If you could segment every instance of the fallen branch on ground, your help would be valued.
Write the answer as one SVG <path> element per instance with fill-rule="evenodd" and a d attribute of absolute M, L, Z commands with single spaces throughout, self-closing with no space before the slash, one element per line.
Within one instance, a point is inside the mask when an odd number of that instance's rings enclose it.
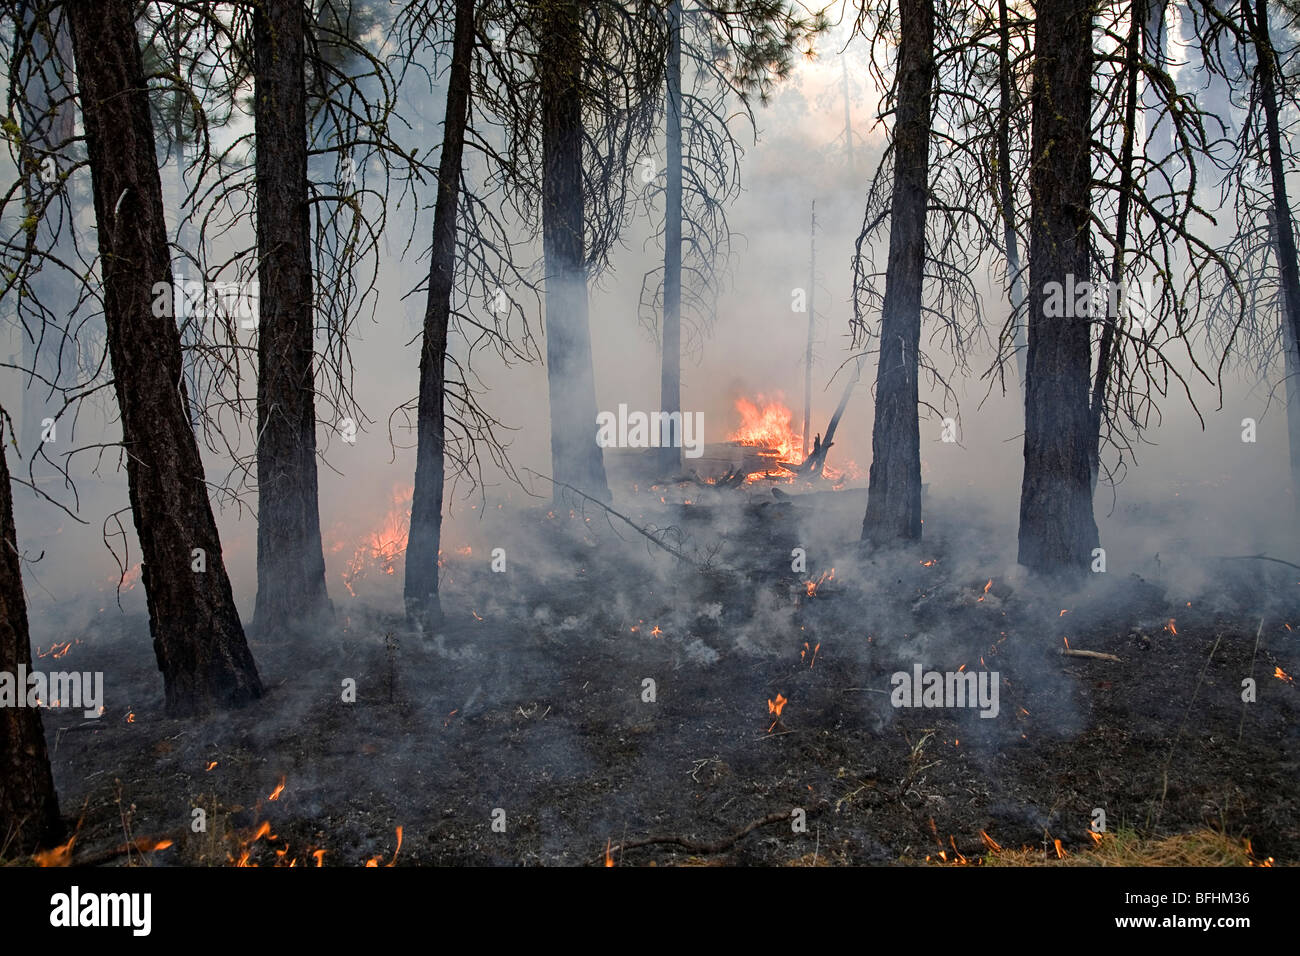
<path fill-rule="evenodd" d="M 539 478 L 549 481 L 554 485 L 565 488 L 587 501 L 600 507 L 610 515 L 619 519 L 660 548 L 670 554 L 687 563 L 698 567 L 698 563 L 683 552 L 667 544 L 653 533 L 637 524 L 625 515 L 577 488 L 564 482 L 558 481 L 551 477 L 526 468 L 522 469 Z"/>
<path fill-rule="evenodd" d="M 1122 662 L 1120 657 L 1111 654 L 1086 650 L 1082 650 L 1070 648 L 1064 648 L 1060 652 L 1066 656 L 1091 659 L 1102 660 L 1113 662 Z"/>

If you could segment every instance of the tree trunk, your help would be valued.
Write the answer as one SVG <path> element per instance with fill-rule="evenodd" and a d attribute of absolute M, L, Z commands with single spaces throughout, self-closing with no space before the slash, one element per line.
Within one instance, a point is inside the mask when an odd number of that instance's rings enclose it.
<path fill-rule="evenodd" d="M 17 103 L 23 134 L 21 152 L 25 201 L 29 209 L 36 210 L 49 200 L 51 208 L 27 237 L 36 250 L 49 252 L 65 262 L 71 262 L 73 221 L 63 221 L 52 194 L 68 188 L 66 177 L 73 162 L 65 155 L 75 135 L 75 112 L 72 98 L 73 58 L 66 16 L 48 0 L 28 0 L 22 7 L 22 33 L 15 43 L 19 50 L 28 45 L 21 78 L 22 94 Z M 21 329 L 24 368 L 32 373 L 23 380 L 21 431 L 21 456 L 31 458 L 42 439 L 42 419 L 56 415 L 63 402 L 52 395 L 52 383 L 57 383 L 71 356 L 67 336 L 77 298 L 73 282 L 56 265 L 42 265 L 30 278 L 26 293 L 51 314 L 39 326 Z M 47 182 L 53 172 L 58 178 Z"/>
<path fill-rule="evenodd" d="M 259 278 L 258 385 L 258 587 L 254 619 L 260 630 L 278 629 L 307 622 L 332 609 L 327 594 L 319 518 L 313 366 L 314 352 L 310 215 L 307 190 L 307 132 L 304 63 L 304 10 L 301 0 L 264 0 L 256 7 L 254 22 L 258 274 Z"/>
<path fill-rule="evenodd" d="M 1300 515 L 1300 348 L 1289 312 L 1283 303 L 1281 321 L 1285 360 L 1285 390 L 1291 486 L 1293 507 Z"/>
<path fill-rule="evenodd" d="M 667 92 L 665 248 L 660 410 L 671 415 L 681 411 L 681 316 L 682 290 L 682 182 L 681 85 L 681 0 L 672 0 L 668 9 L 669 49 L 667 68 Z M 662 427 L 660 469 L 664 477 L 672 477 L 680 471 L 682 434 L 672 434 L 672 422 L 681 419 L 668 417 Z"/>
<path fill-rule="evenodd" d="M 1021 273 L 1022 267 L 1016 223 L 1016 205 L 1011 170 L 1010 135 L 1010 121 L 1013 108 L 1010 57 L 1010 30 L 1007 5 L 1007 0 L 999 0 L 999 82 L 998 157 L 999 190 L 1008 278 L 1010 283 L 1009 296 L 1013 317 L 1013 347 L 1015 351 L 1022 410 L 1025 396 L 1027 349 L 1024 282 Z"/>
<path fill-rule="evenodd" d="M 70 0 L 65 7 L 70 20 L 93 189 L 108 345 L 123 432 L 132 515 L 143 554 L 142 571 L 156 656 L 164 679 L 167 714 L 181 716 L 246 703 L 261 696 L 262 687 L 238 617 L 211 508 L 197 443 L 187 418 L 179 334 L 173 318 L 152 315 L 153 287 L 173 288 L 159 170 L 131 4 Z"/>
<path fill-rule="evenodd" d="M 868 502 L 861 538 L 876 545 L 920 538 L 922 529 L 919 419 L 918 352 L 920 335 L 928 194 L 928 158 L 931 120 L 931 94 L 934 77 L 934 0 L 900 0 L 899 84 L 894 137 L 895 162 L 885 294 L 882 309 L 880 353 L 876 389 L 876 413 L 872 441 L 873 459 L 870 469 Z"/>
<path fill-rule="evenodd" d="M 1148 21 L 1147 0 L 1134 0 L 1130 5 L 1130 30 L 1125 49 L 1126 65 L 1124 113 L 1124 123 L 1119 160 L 1120 180 L 1110 277 L 1117 290 L 1127 290 L 1124 281 L 1127 234 L 1135 186 L 1133 169 L 1135 157 L 1136 126 L 1138 105 L 1138 58 L 1143 52 L 1143 25 Z M 1125 316 L 1125 300 L 1118 291 L 1116 295 L 1106 295 L 1107 313 L 1102 319 L 1102 329 L 1090 404 L 1089 448 L 1090 488 L 1094 495 L 1099 475 L 1101 438 L 1106 419 L 1106 404 L 1110 379 L 1113 369 L 1119 327 Z M 1116 315 L 1108 314 L 1111 301 L 1116 303 Z"/>
<path fill-rule="evenodd" d="M 0 706 L 0 852 L 11 858 L 43 846 L 56 845 L 64 836 L 39 708 L 22 706 Z M 28 624 L 21 574 L 21 561 L 16 536 L 10 478 L 4 449 L 10 438 L 6 433 L 6 415 L 0 410 L 0 674 L 9 674 L 16 683 L 19 666 L 30 672 L 32 661 Z M 15 692 L 25 697 L 27 686 L 15 685 Z"/>
<path fill-rule="evenodd" d="M 809 455 L 811 437 L 811 411 L 813 368 L 813 360 L 815 333 L 816 248 L 815 243 L 816 228 L 815 199 L 810 206 L 810 269 L 807 296 L 808 319 L 806 340 L 802 439 L 802 457 L 805 461 Z"/>
<path fill-rule="evenodd" d="M 536 7 L 539 39 L 538 69 L 541 101 L 543 166 L 542 185 L 543 246 L 546 278 L 546 342 L 551 423 L 552 477 L 604 501 L 611 501 L 601 449 L 596 442 L 597 413 L 588 303 L 582 151 L 583 134 L 581 78 L 583 5 L 575 0 L 547 0 Z M 557 500 L 568 501 L 559 484 L 554 486 Z"/>
<path fill-rule="evenodd" d="M 405 566 L 404 601 L 410 627 L 429 631 L 441 618 L 438 565 L 444 488 L 445 412 L 444 376 L 456 260 L 457 215 L 474 46 L 474 0 L 456 0 L 453 42 L 433 230 L 432 250 L 421 353 L 417 427 L 417 456 L 410 527 Z"/>
<path fill-rule="evenodd" d="M 1099 539 L 1092 509 L 1089 454 L 1091 345 L 1089 316 L 1065 308 L 1062 316 L 1048 316 L 1045 307 L 1052 282 L 1068 289 L 1070 276 L 1082 283 L 1089 277 L 1090 131 L 1092 45 L 1092 6 L 1090 0 L 1041 0 L 1037 3 L 1030 183 L 1032 206 L 1030 241 L 1029 339 L 1026 395 L 1025 462 L 1020 510 L 1019 562 L 1034 570 L 1048 572 L 1087 567 Z"/>
<path fill-rule="evenodd" d="M 1277 248 L 1283 296 L 1283 314 L 1291 319 L 1293 339 L 1300 342 L 1300 270 L 1298 266 L 1293 216 L 1290 209 L 1285 179 L 1286 169 L 1284 164 L 1279 121 L 1279 108 L 1276 79 L 1280 72 L 1280 65 L 1271 43 L 1267 0 L 1256 0 L 1254 17 L 1250 15 L 1249 5 L 1242 5 L 1257 50 L 1261 100 L 1264 107 L 1269 170 L 1271 177 Z"/>

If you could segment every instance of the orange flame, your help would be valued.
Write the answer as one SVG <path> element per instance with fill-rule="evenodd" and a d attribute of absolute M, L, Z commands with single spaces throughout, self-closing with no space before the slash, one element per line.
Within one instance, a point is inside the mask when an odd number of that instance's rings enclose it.
<path fill-rule="evenodd" d="M 778 398 L 769 400 L 759 393 L 753 400 L 742 396 L 735 401 L 735 407 L 740 416 L 740 424 L 728 437 L 729 441 L 763 449 L 759 454 L 770 460 L 773 468 L 783 467 L 785 463 L 795 464 L 803 461 L 804 435 L 793 423 L 794 413 L 783 401 L 783 396 L 778 392 Z M 862 476 L 859 468 L 850 460 L 842 470 L 823 463 L 822 477 L 830 481 L 837 487 Z M 764 475 L 757 473 L 749 475 L 748 481 L 759 481 Z M 791 475 L 784 480 L 793 481 L 795 476 Z"/>
<path fill-rule="evenodd" d="M 286 778 L 282 775 L 279 782 L 267 799 L 270 801 L 278 801 L 285 788 Z"/>
<path fill-rule="evenodd" d="M 77 838 L 75 833 L 66 843 L 54 848 L 33 854 L 33 858 L 39 867 L 61 867 L 70 865 L 72 850 Z"/>

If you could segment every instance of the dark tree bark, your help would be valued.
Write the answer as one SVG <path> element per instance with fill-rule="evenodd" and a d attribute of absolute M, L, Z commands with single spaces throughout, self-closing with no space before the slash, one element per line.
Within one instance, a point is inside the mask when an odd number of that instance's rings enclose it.
<path fill-rule="evenodd" d="M 79 94 L 92 177 L 108 345 L 123 432 L 132 515 L 143 554 L 142 571 L 156 656 L 164 678 L 167 714 L 178 716 L 243 704 L 261 696 L 262 688 L 236 609 L 208 496 L 198 445 L 187 417 L 179 334 L 173 318 L 152 315 L 153 286 L 173 288 L 159 170 L 131 4 L 70 0 L 67 5 L 80 88 Z"/>
<path fill-rule="evenodd" d="M 1285 178 L 1286 172 L 1281 141 L 1277 80 L 1281 67 L 1271 42 L 1267 0 L 1256 0 L 1253 16 L 1247 2 L 1242 8 L 1257 51 L 1260 99 L 1264 108 L 1267 156 L 1272 188 L 1275 235 L 1283 297 L 1283 312 L 1291 321 L 1293 338 L 1300 343 L 1300 265 L 1297 260 L 1294 220 L 1290 210 Z"/>
<path fill-rule="evenodd" d="M 1045 306 L 1052 282 L 1066 289 L 1070 275 L 1080 284 L 1089 277 L 1090 127 L 1092 47 L 1092 0 L 1041 0 L 1037 3 L 1030 180 L 1031 199 L 1029 321 L 1024 458 L 1019 535 L 1019 563 L 1044 573 L 1086 568 L 1099 539 L 1092 508 L 1089 449 L 1091 348 L 1089 315 L 1066 309 L 1063 316 L 1047 316 Z"/>
<path fill-rule="evenodd" d="M 584 5 L 576 0 L 546 0 L 535 7 L 539 47 L 537 69 L 540 84 L 543 164 L 542 187 L 543 248 L 546 278 L 546 343 L 551 424 L 552 474 L 557 499 L 565 500 L 565 491 L 558 482 L 567 483 L 603 501 L 611 500 L 600 446 L 596 442 L 596 401 L 588 303 L 583 172 L 582 66 L 583 58 L 582 22 Z"/>
<path fill-rule="evenodd" d="M 1143 25 L 1148 21 L 1147 0 L 1134 0 L 1130 5 L 1130 32 L 1126 41 L 1125 54 L 1127 61 L 1125 82 L 1124 123 L 1119 160 L 1120 179 L 1110 279 L 1121 289 L 1125 288 L 1124 279 L 1127 235 L 1135 188 L 1134 169 L 1138 97 L 1139 56 L 1143 51 Z M 1102 432 L 1105 426 L 1107 394 L 1114 365 L 1119 325 L 1123 320 L 1123 308 L 1118 308 L 1119 314 L 1102 316 L 1103 329 L 1100 339 L 1090 407 L 1089 446 L 1090 488 L 1094 494 L 1100 470 L 1100 453 Z M 1108 306 L 1113 297 L 1107 295 Z M 1117 306 L 1123 304 L 1116 298 Z"/>
<path fill-rule="evenodd" d="M 64 155 L 75 135 L 75 106 L 72 98 L 73 57 L 66 16 L 49 0 L 28 0 L 21 9 L 21 32 L 15 44 L 17 50 L 26 46 L 20 78 L 23 90 L 17 102 L 23 133 L 21 152 L 27 207 L 36 211 L 53 192 L 65 189 L 71 161 Z M 22 400 L 21 453 L 30 458 L 42 438 L 42 419 L 54 416 L 62 404 L 61 399 L 51 402 L 51 383 L 57 382 L 68 359 L 65 337 L 77 297 L 74 283 L 54 265 L 46 264 L 30 278 L 28 294 L 53 316 L 54 324 L 22 330 L 23 367 L 37 374 L 25 378 Z M 28 234 L 28 241 L 37 249 L 47 250 L 63 261 L 72 261 L 71 222 L 58 223 L 57 206 Z M 49 172 L 59 177 L 50 182 Z"/>
<path fill-rule="evenodd" d="M 64 836 L 39 708 L 0 706 L 0 847 L 8 857 L 29 853 L 39 847 L 56 845 Z M 14 519 L 10 479 L 5 452 L 9 439 L 5 429 L 6 416 L 0 411 L 0 672 L 17 677 L 19 665 L 29 672 L 32 664 L 28 623 Z M 16 686 L 16 693 L 26 695 L 26 686 Z"/>
<path fill-rule="evenodd" d="M 1282 288 L 1282 321 L 1289 327 L 1283 337 L 1286 352 L 1288 424 L 1293 495 L 1300 496 L 1296 477 L 1300 470 L 1300 441 L 1296 440 L 1298 407 L 1291 402 L 1298 390 L 1295 375 L 1300 359 L 1296 352 L 1296 343 L 1300 343 L 1300 264 L 1297 259 L 1294 221 L 1287 192 L 1280 126 L 1277 81 L 1281 66 L 1271 42 L 1267 0 L 1256 0 L 1253 16 L 1248 2 L 1242 8 L 1257 51 L 1259 91 L 1264 110 L 1267 157 L 1273 200 L 1271 223 Z"/>
<path fill-rule="evenodd" d="M 312 621 L 331 610 L 326 584 L 319 518 L 313 367 L 314 352 L 310 212 L 307 187 L 307 131 L 304 62 L 304 8 L 301 0 L 262 0 L 256 7 L 254 22 L 258 273 L 259 277 L 258 390 L 258 587 L 254 619 L 260 630 L 277 629 Z"/>
<path fill-rule="evenodd" d="M 681 5 L 679 0 L 671 0 L 668 10 L 669 48 L 666 85 L 667 113 L 666 148 L 667 153 L 666 184 L 664 288 L 660 409 L 670 415 L 681 412 L 681 317 L 682 295 L 682 183 Z M 661 437 L 661 470 L 667 478 L 677 474 L 681 465 L 681 434 L 672 435 L 671 416 L 664 425 Z"/>
<path fill-rule="evenodd" d="M 880 353 L 876 387 L 876 413 L 873 433 L 868 502 L 861 538 L 879 546 L 920 537 L 922 532 L 918 373 L 928 191 L 931 95 L 934 78 L 934 0 L 900 0 L 900 31 L 894 169 L 885 296 L 882 306 Z"/>
<path fill-rule="evenodd" d="M 445 471 L 445 366 L 456 264 L 457 215 L 474 48 L 474 0 L 456 0 L 453 42 L 433 230 L 432 249 L 421 354 L 417 425 L 417 458 L 405 570 L 404 597 L 408 623 L 414 628 L 428 630 L 441 620 L 438 567 Z"/>

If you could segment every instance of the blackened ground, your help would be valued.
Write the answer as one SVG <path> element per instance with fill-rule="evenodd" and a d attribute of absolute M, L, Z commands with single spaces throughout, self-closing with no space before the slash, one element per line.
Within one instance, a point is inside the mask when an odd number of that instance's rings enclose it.
<path fill-rule="evenodd" d="M 46 712 L 46 726 L 63 812 L 78 829 L 77 857 L 140 837 L 170 837 L 175 845 L 147 856 L 155 864 L 283 863 L 353 865 L 391 863 L 402 828 L 397 864 L 601 864 L 606 846 L 662 835 L 711 844 L 770 814 L 805 811 L 805 833 L 783 822 L 761 826 L 719 854 L 664 843 L 614 854 L 619 863 L 707 861 L 754 864 L 911 862 L 953 847 L 972 857 L 982 852 L 981 830 L 1003 845 L 1086 851 L 1096 808 L 1104 811 L 1107 828 L 1155 836 L 1213 827 L 1284 863 L 1300 862 L 1300 795 L 1296 788 L 1300 687 L 1274 674 L 1300 675 L 1300 639 L 1288 627 L 1300 590 L 1296 569 L 1254 560 L 1144 558 L 1144 574 L 1110 571 L 1077 590 L 1028 579 L 998 550 L 1008 535 L 962 525 L 964 509 L 927 504 L 927 542 L 914 550 L 865 556 L 855 547 L 862 499 L 853 493 L 782 500 L 745 488 L 676 505 L 638 506 L 634 518 L 680 529 L 674 542 L 706 565 L 686 565 L 600 517 L 529 511 L 510 518 L 509 559 L 506 573 L 490 572 L 487 557 L 448 562 L 444 574 L 448 627 L 434 639 L 403 632 L 399 617 L 341 602 L 335 631 L 289 642 L 255 634 L 252 647 L 269 694 L 245 710 L 201 720 L 166 720 L 145 621 L 126 616 L 87 634 L 56 666 L 106 672 L 107 713 L 95 722 L 63 710 Z M 891 674 L 972 669 L 997 674 L 999 711 L 893 708 Z M 1119 663 L 1062 656 L 1065 639 L 1071 647 L 1117 655 Z M 807 552 L 807 571 L 790 570 L 799 546 Z M 1243 703 L 1243 678 L 1257 684 L 1256 701 Z M 348 679 L 357 682 L 356 703 L 342 700 Z M 768 711 L 780 694 L 786 701 L 779 722 Z"/>

